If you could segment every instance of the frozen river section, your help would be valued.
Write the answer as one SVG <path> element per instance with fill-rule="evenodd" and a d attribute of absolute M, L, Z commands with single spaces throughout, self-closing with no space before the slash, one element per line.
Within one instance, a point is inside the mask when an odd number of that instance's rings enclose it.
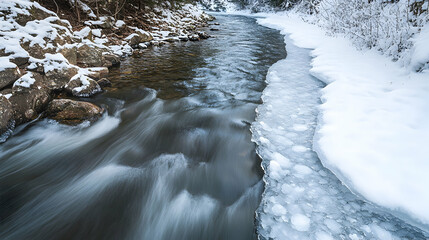
<path fill-rule="evenodd" d="M 264 91 L 262 98 L 264 103 L 257 108 L 258 117 L 252 125 L 253 139 L 258 145 L 257 151 L 263 160 L 265 189 L 260 206 L 257 211 L 257 229 L 260 239 L 316 239 L 320 240 L 329 239 L 427 239 L 429 235 L 356 196 L 338 180 L 338 178 L 322 165 L 316 153 L 312 151 L 312 141 L 317 124 L 318 108 L 320 104 L 320 89 L 324 87 L 323 83 L 309 74 L 311 58 L 310 50 L 296 47 L 289 38 L 285 37 L 286 47 L 288 55 L 286 59 L 279 61 L 270 68 L 267 77 L 268 85 Z"/>

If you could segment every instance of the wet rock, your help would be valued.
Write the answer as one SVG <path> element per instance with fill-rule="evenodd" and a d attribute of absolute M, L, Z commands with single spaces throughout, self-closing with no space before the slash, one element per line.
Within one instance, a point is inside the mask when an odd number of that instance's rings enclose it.
<path fill-rule="evenodd" d="M 189 40 L 188 36 L 179 36 L 179 40 L 182 41 L 188 41 Z"/>
<path fill-rule="evenodd" d="M 79 97 L 89 97 L 93 95 L 102 91 L 101 87 L 100 87 L 96 81 L 90 78 L 85 76 L 81 76 L 80 78 L 72 79 L 65 87 L 66 92 L 74 96 Z"/>
<path fill-rule="evenodd" d="M 159 46 L 160 45 L 159 41 L 153 40 L 149 43 L 153 46 Z"/>
<path fill-rule="evenodd" d="M 219 29 L 213 28 L 211 28 L 210 31 L 219 31 Z"/>
<path fill-rule="evenodd" d="M 148 42 L 152 40 L 153 40 L 153 36 L 149 33 L 148 32 L 144 32 L 138 31 L 137 34 L 139 35 L 141 42 Z"/>
<path fill-rule="evenodd" d="M 117 55 L 113 54 L 105 54 L 103 55 L 105 60 L 106 61 L 111 62 L 110 67 L 116 67 L 120 65 L 121 58 Z"/>
<path fill-rule="evenodd" d="M 138 34 L 135 34 L 131 36 L 132 37 L 127 38 L 129 45 L 133 48 L 137 48 L 139 44 L 140 42 L 141 44 L 140 38 Z"/>
<path fill-rule="evenodd" d="M 5 141 L 10 135 L 11 133 L 11 129 L 13 129 L 14 125 L 14 123 L 12 105 L 9 100 L 5 97 L 4 96 L 0 96 L 0 143 Z"/>
<path fill-rule="evenodd" d="M 11 102 L 15 118 L 16 123 L 19 124 L 35 119 L 38 115 L 40 113 L 44 110 L 51 99 L 51 97 L 49 93 L 49 89 L 45 88 L 29 88 L 27 89 L 20 89 L 20 91 L 14 91 L 12 95 L 9 100 Z"/>
<path fill-rule="evenodd" d="M 166 38 L 164 41 L 171 43 L 176 42 L 180 39 L 173 37 L 169 38 Z"/>
<path fill-rule="evenodd" d="M 112 86 L 112 83 L 107 78 L 103 78 L 97 81 L 97 82 L 101 88 L 110 87 Z"/>
<path fill-rule="evenodd" d="M 4 69 L 0 71 L 0 89 L 1 89 L 15 82 L 21 75 L 19 70 L 16 66 L 15 68 L 4 68 Z"/>
<path fill-rule="evenodd" d="M 216 18 L 213 16 L 205 13 L 204 12 L 201 16 L 202 19 L 206 21 L 214 21 Z"/>
<path fill-rule="evenodd" d="M 89 73 L 86 75 L 92 79 L 97 80 L 108 76 L 109 72 L 108 68 L 106 67 L 101 67 L 97 68 L 89 68 Z"/>
<path fill-rule="evenodd" d="M 45 116 L 49 118 L 57 121 L 64 124 L 75 125 L 81 123 L 85 121 L 95 121 L 103 114 L 104 110 L 96 105 L 88 102 L 78 101 L 67 99 L 55 99 L 50 102 L 45 112 Z"/>
<path fill-rule="evenodd" d="M 77 49 L 77 64 L 81 67 L 99 67 L 103 66 L 104 62 L 103 53 L 102 55 L 102 50 L 96 47 L 91 47 L 85 44 L 84 44 Z"/>
<path fill-rule="evenodd" d="M 199 41 L 200 40 L 199 35 L 195 34 L 191 35 L 188 36 L 188 37 L 190 41 Z"/>
<path fill-rule="evenodd" d="M 140 49 L 146 49 L 149 47 L 144 43 L 140 43 L 139 46 Z"/>
<path fill-rule="evenodd" d="M 139 32 L 129 35 L 126 39 L 131 47 L 134 48 L 138 48 L 139 44 L 142 43 L 149 42 L 153 40 L 153 36 L 149 33 L 145 32 L 143 32 L 137 31 Z"/>
<path fill-rule="evenodd" d="M 199 32 L 198 31 L 198 35 L 200 39 L 206 39 L 210 38 L 210 35 L 203 31 Z"/>

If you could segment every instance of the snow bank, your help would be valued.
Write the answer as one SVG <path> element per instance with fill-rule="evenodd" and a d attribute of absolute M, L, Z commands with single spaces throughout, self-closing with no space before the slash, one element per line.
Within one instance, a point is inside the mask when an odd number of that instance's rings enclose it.
<path fill-rule="evenodd" d="M 270 15 L 264 19 L 258 20 L 261 24 L 281 29 L 283 33 L 288 33 L 298 46 L 304 48 L 312 48 L 311 74 L 328 84 L 322 91 L 319 123 L 314 140 L 314 149 L 326 167 L 332 170 L 350 189 L 371 201 L 424 228 L 429 229 L 429 189 L 426 185 L 429 181 L 429 163 L 428 159 L 429 151 L 427 144 L 429 140 L 429 73 L 414 73 L 382 56 L 376 50 L 360 51 L 356 50 L 349 40 L 339 37 L 327 37 L 320 28 L 302 21 L 298 15 Z M 298 221 L 300 226 L 305 226 L 305 221 Z"/>
<path fill-rule="evenodd" d="M 418 36 L 413 39 L 414 45 L 413 49 L 412 50 L 411 61 L 410 65 L 412 69 L 412 70 L 417 71 L 426 69 L 426 72 L 429 68 L 429 43 L 428 45 L 429 39 L 429 24 L 423 28 Z"/>

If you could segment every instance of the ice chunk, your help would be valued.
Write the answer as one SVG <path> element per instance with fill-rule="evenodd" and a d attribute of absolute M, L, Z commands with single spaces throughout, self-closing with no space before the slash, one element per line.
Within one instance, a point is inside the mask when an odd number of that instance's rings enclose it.
<path fill-rule="evenodd" d="M 299 231 L 308 231 L 310 226 L 310 220 L 307 216 L 300 214 L 296 214 L 291 217 L 291 221 L 294 228 Z"/>

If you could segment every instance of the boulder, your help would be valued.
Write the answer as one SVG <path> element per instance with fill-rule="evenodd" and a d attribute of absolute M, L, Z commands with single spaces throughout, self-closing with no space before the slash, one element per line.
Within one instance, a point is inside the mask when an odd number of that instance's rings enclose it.
<path fill-rule="evenodd" d="M 140 37 L 140 42 L 149 42 L 153 40 L 153 38 L 152 34 L 148 33 L 149 32 L 137 31 L 137 33 Z"/>
<path fill-rule="evenodd" d="M 126 38 L 126 41 L 127 39 L 129 45 L 133 48 L 137 48 L 139 44 L 140 42 L 141 44 L 140 38 L 138 34 L 133 34 Z"/>
<path fill-rule="evenodd" d="M 28 52 L 28 54 L 32 57 L 40 59 L 44 59 L 45 58 L 45 54 L 48 53 L 55 54 L 56 52 L 57 51 L 53 48 L 44 48 L 39 45 L 40 44 L 35 44 L 30 46 L 30 42 L 28 40 L 27 42 L 21 43 L 21 47 Z"/>
<path fill-rule="evenodd" d="M 27 122 L 37 118 L 39 114 L 43 112 L 51 99 L 51 94 L 52 90 L 50 87 L 50 83 L 46 80 L 46 76 L 39 73 L 33 72 L 28 72 L 15 82 L 14 86 L 12 88 L 12 94 L 9 100 L 12 104 L 14 116 L 16 123 L 19 124 Z"/>
<path fill-rule="evenodd" d="M 33 7 L 31 7 L 28 12 L 30 13 L 28 14 L 20 14 L 19 12 L 15 18 L 15 21 L 22 26 L 24 26 L 28 23 L 26 22 L 37 20 L 42 20 L 48 17 L 50 17 L 55 16 L 39 8 Z"/>
<path fill-rule="evenodd" d="M 104 62 L 104 58 L 102 52 L 104 52 L 100 49 L 96 47 L 91 47 L 85 44 L 84 44 L 77 49 L 77 64 L 81 67 L 99 67 L 103 66 Z"/>
<path fill-rule="evenodd" d="M 11 133 L 11 129 L 13 129 L 14 125 L 13 114 L 12 105 L 9 100 L 5 97 L 4 96 L 0 96 L 0 143 L 3 142 L 9 137 Z"/>
<path fill-rule="evenodd" d="M 200 39 L 206 39 L 210 38 L 210 35 L 203 31 L 199 32 L 198 31 L 198 35 Z"/>
<path fill-rule="evenodd" d="M 9 100 L 11 102 L 16 123 L 20 124 L 34 119 L 44 110 L 51 99 L 48 89 L 44 88 L 30 88 L 26 90 L 17 91 L 13 93 Z"/>
<path fill-rule="evenodd" d="M 60 53 L 68 60 L 70 64 L 76 65 L 77 63 L 77 47 L 74 46 L 70 48 L 63 48 L 59 50 L 59 54 Z"/>
<path fill-rule="evenodd" d="M 128 36 L 128 37 L 124 39 L 127 40 L 130 46 L 134 48 L 137 48 L 140 43 L 142 43 L 149 42 L 153 40 L 153 36 L 150 33 L 142 31 L 137 31 L 137 32 Z"/>
<path fill-rule="evenodd" d="M 54 90 L 60 90 L 64 88 L 66 84 L 70 81 L 70 79 L 78 73 L 78 69 L 74 67 L 69 67 L 71 68 L 60 68 L 49 71 L 45 74 L 46 80 L 46 84 L 45 84 L 49 89 Z"/>
<path fill-rule="evenodd" d="M 12 68 L 5 68 L 2 70 L 0 70 L 0 89 L 1 89 L 15 82 L 21 75 L 19 69 L 16 67 Z"/>
<path fill-rule="evenodd" d="M 9 60 L 11 61 L 11 62 L 15 64 L 19 67 L 21 68 L 28 63 L 29 59 L 29 57 L 16 57 Z"/>
<path fill-rule="evenodd" d="M 108 67 L 116 67 L 120 65 L 120 62 L 121 60 L 119 56 L 114 54 L 104 54 L 103 56 L 106 62 L 107 61 L 111 63 L 112 64 Z"/>
<path fill-rule="evenodd" d="M 81 123 L 85 121 L 95 121 L 103 114 L 104 110 L 96 105 L 88 102 L 78 101 L 67 99 L 55 99 L 50 102 L 45 112 L 45 116 L 49 118 L 57 121 L 64 124 L 75 125 Z"/>
<path fill-rule="evenodd" d="M 89 97 L 93 95 L 102 91 L 101 87 L 99 86 L 97 82 L 90 78 L 86 76 L 81 76 L 81 77 L 73 79 L 65 86 L 65 90 L 70 94 L 77 97 Z"/>
<path fill-rule="evenodd" d="M 6 96 L 4 95 L 12 94 L 12 89 L 11 88 L 8 88 L 4 89 L 0 91 L 0 95 Z"/>
<path fill-rule="evenodd" d="M 190 41 L 199 41 L 200 40 L 199 35 L 195 34 L 191 35 L 188 36 L 188 37 Z"/>
<path fill-rule="evenodd" d="M 99 67 L 97 68 L 88 68 L 88 72 L 87 76 L 94 80 L 98 80 L 102 78 L 107 77 L 109 73 L 109 69 L 106 67 Z"/>
<path fill-rule="evenodd" d="M 101 88 L 110 87 L 112 86 L 112 84 L 107 78 L 103 78 L 97 81 L 97 82 Z"/>

